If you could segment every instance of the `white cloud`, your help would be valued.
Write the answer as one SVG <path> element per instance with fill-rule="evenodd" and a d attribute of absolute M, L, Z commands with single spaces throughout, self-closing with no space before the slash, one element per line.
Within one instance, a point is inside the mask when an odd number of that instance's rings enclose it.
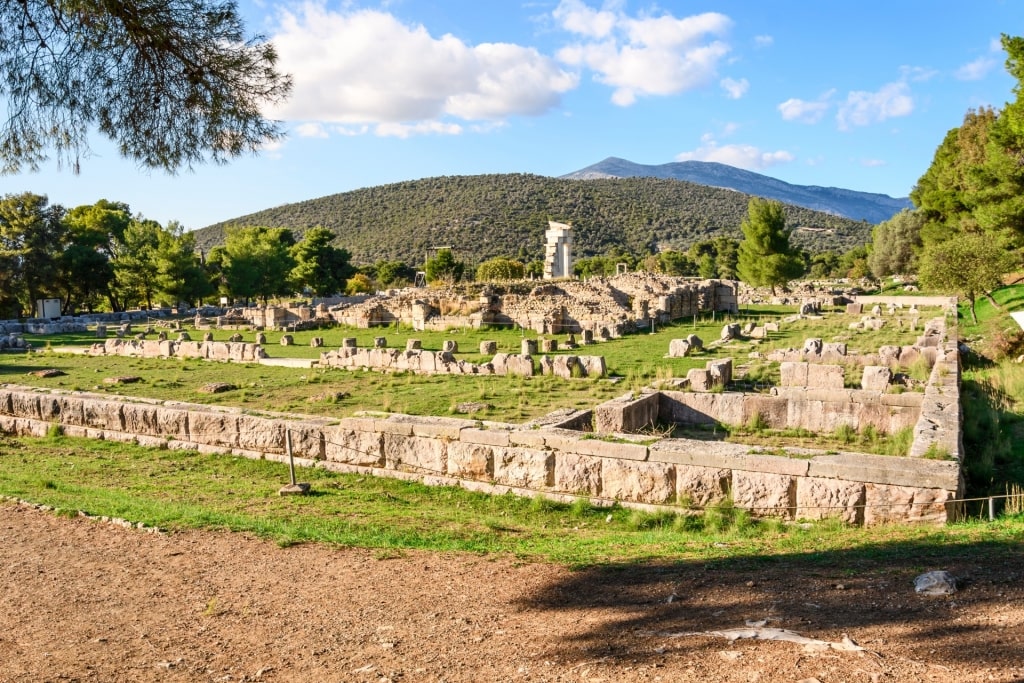
<path fill-rule="evenodd" d="M 621 106 L 629 106 L 642 96 L 677 94 L 713 82 L 720 62 L 730 50 L 730 45 L 716 38 L 728 32 L 733 23 L 726 15 L 710 12 L 679 19 L 671 15 L 632 17 L 614 9 L 593 10 L 580 0 L 562 0 L 552 15 L 564 29 L 583 39 L 558 51 L 558 58 L 571 66 L 589 69 L 594 72 L 596 80 L 613 88 L 612 102 Z"/>
<path fill-rule="evenodd" d="M 955 78 L 962 81 L 974 81 L 983 79 L 998 63 L 995 58 L 986 55 L 978 58 L 958 68 L 954 73 Z"/>
<path fill-rule="evenodd" d="M 577 86 L 578 77 L 532 48 L 503 43 L 468 45 L 452 35 L 433 37 L 425 27 L 405 25 L 390 14 L 376 10 L 332 11 L 317 2 L 306 2 L 299 11 L 281 10 L 278 30 L 272 38 L 279 55 L 281 69 L 294 75 L 294 89 L 291 99 L 270 114 L 279 119 L 340 124 L 349 135 L 363 124 L 384 135 L 407 135 L 423 133 L 453 134 L 462 127 L 450 122 L 452 118 L 471 121 L 498 120 L 511 115 L 541 115 L 559 104 L 561 94 Z"/>
<path fill-rule="evenodd" d="M 312 138 L 328 138 L 329 134 L 327 130 L 322 124 L 314 122 L 306 122 L 295 127 L 295 132 L 299 137 Z"/>
<path fill-rule="evenodd" d="M 563 28 L 574 33 L 593 38 L 604 38 L 611 34 L 617 22 L 616 12 L 605 10 L 598 11 L 589 7 L 579 0 L 563 0 L 554 11 L 553 16 Z"/>
<path fill-rule="evenodd" d="M 774 42 L 774 38 L 769 35 L 759 35 L 754 37 L 755 46 L 761 48 L 768 47 L 772 46 Z"/>
<path fill-rule="evenodd" d="M 836 120 L 840 130 L 848 130 L 854 126 L 864 126 L 884 121 L 891 118 L 909 115 L 914 109 L 913 99 L 905 82 L 895 82 L 884 85 L 878 92 L 854 91 L 849 93 L 845 102 L 840 105 Z"/>
<path fill-rule="evenodd" d="M 695 150 L 678 154 L 675 159 L 679 161 L 695 160 L 721 163 L 749 170 L 759 170 L 784 163 L 792 162 L 795 158 L 791 153 L 783 150 L 771 152 L 764 152 L 754 146 L 737 144 L 719 146 L 712 136 L 706 135 L 701 139 L 702 145 Z"/>
<path fill-rule="evenodd" d="M 811 124 L 819 123 L 832 105 L 830 101 L 834 94 L 835 90 L 829 90 L 816 100 L 812 101 L 807 101 L 795 98 L 791 98 L 779 104 L 777 108 L 781 113 L 783 120 Z"/>
<path fill-rule="evenodd" d="M 862 166 L 871 168 L 875 167 L 879 167 L 887 165 L 887 161 L 876 159 L 862 159 L 860 163 Z"/>
<path fill-rule="evenodd" d="M 750 85 L 748 80 L 744 78 L 737 81 L 731 78 L 725 78 L 720 81 L 720 85 L 726 92 L 728 97 L 732 99 L 740 99 L 748 90 Z"/>

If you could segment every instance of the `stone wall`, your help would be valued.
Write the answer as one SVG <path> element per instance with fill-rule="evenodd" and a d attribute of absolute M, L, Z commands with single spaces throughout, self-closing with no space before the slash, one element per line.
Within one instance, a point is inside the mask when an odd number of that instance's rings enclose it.
<path fill-rule="evenodd" d="M 236 342 L 153 340 L 117 339 L 111 338 L 102 343 L 93 344 L 89 350 L 89 355 L 110 355 L 152 358 L 195 358 L 209 360 L 244 362 L 254 362 L 267 357 L 261 345 L 243 342 Z"/>
<path fill-rule="evenodd" d="M 942 523 L 950 519 L 960 484 L 958 462 L 795 450 L 788 457 L 764 453 L 744 445 L 620 434 L 606 438 L 541 423 L 523 426 L 463 419 L 369 414 L 337 420 L 154 400 L 116 398 L 87 393 L 50 391 L 0 384 L 0 432 L 42 437 L 53 424 L 60 424 L 67 435 L 135 442 L 141 445 L 286 461 L 286 432 L 290 433 L 291 450 L 300 465 L 422 481 L 432 485 L 454 485 L 495 494 L 543 495 L 566 501 L 583 496 L 597 503 L 619 502 L 630 507 L 678 509 L 681 501 L 697 509 L 731 497 L 736 505 L 758 514 L 796 520 L 837 516 L 848 522 L 869 525 L 893 520 Z M 640 407 L 623 407 L 649 416 L 660 407 L 658 394 L 642 397 Z M 577 420 L 578 415 L 560 417 L 563 425 Z"/>
<path fill-rule="evenodd" d="M 335 351 L 321 353 L 319 363 L 320 367 L 363 368 L 384 371 L 406 371 L 418 374 L 440 374 L 469 375 L 476 374 L 533 376 L 539 367 L 541 373 L 567 378 L 580 377 L 603 377 L 606 371 L 604 356 L 578 356 L 574 355 L 540 356 L 536 365 L 531 355 L 496 353 L 491 361 L 477 364 L 456 358 L 453 352 L 416 349 L 405 349 L 343 347 Z"/>

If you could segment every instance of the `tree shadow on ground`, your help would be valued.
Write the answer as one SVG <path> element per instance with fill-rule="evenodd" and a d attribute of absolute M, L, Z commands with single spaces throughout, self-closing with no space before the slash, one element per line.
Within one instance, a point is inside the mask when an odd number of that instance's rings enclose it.
<path fill-rule="evenodd" d="M 561 642 L 558 647 L 568 659 L 622 658 L 641 663 L 659 660 L 668 641 L 676 652 L 704 648 L 709 639 L 693 636 L 708 631 L 742 628 L 752 622 L 795 631 L 809 637 L 838 642 L 845 634 L 875 643 L 895 636 L 920 659 L 947 666 L 983 663 L 994 668 L 1020 666 L 1024 638 L 1019 627 L 1024 621 L 1024 545 L 1021 538 L 949 544 L 920 541 L 882 542 L 854 549 L 771 556 L 748 556 L 667 564 L 612 564 L 578 571 L 521 600 L 521 606 L 531 610 L 580 612 L 583 624 L 586 611 L 617 614 Z M 946 569 L 959 579 L 960 590 L 951 596 L 925 596 L 915 593 L 913 579 L 924 571 Z M 1018 606 L 1001 631 L 986 620 L 1005 605 Z"/>

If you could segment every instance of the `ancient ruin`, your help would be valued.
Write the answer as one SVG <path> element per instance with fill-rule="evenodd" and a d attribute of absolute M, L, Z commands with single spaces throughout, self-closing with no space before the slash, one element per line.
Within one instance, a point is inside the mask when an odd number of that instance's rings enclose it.
<path fill-rule="evenodd" d="M 572 227 L 567 224 L 549 221 L 549 227 L 545 234 L 545 256 L 543 277 L 547 280 L 573 277 L 572 263 Z"/>

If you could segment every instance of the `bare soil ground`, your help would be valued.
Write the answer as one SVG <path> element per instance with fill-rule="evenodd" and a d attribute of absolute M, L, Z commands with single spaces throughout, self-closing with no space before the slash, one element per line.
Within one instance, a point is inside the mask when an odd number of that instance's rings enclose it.
<path fill-rule="evenodd" d="M 482 556 L 416 552 L 390 553 L 312 545 L 283 548 L 259 539 L 222 532 L 149 533 L 82 518 L 65 518 L 24 505 L 0 503 L 0 681 L 573 681 L 778 681 L 831 682 L 1024 680 L 1024 553 L 1000 567 L 968 555 L 944 567 L 922 567 L 914 556 L 848 572 L 780 561 L 749 568 L 711 568 L 703 563 L 631 566 L 574 571 L 558 566 Z M 764 627 L 788 629 L 817 640 L 840 643 L 845 635 L 865 649 L 857 652 L 767 640 L 730 640 L 710 633 L 767 620 Z M 965 579 L 963 589 L 951 596 L 923 598 L 913 592 L 913 576 L 930 568 L 944 568 Z"/>

